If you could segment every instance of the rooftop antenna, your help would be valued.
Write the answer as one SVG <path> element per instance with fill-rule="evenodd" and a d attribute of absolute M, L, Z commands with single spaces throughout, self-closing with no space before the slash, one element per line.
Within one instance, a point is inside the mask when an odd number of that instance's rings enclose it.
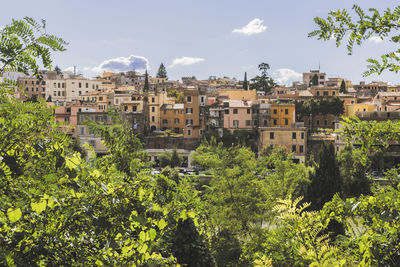
<path fill-rule="evenodd" d="M 320 73 L 320 60 L 319 62 L 319 67 L 318 65 L 319 69 L 318 69 Z"/>

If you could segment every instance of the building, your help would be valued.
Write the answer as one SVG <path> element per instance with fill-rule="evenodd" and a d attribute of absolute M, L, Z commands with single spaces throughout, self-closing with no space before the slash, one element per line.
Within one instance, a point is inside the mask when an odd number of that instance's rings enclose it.
<path fill-rule="evenodd" d="M 161 130 L 165 131 L 166 130 L 170 130 L 174 132 L 175 133 L 183 133 L 184 128 L 185 124 L 184 117 L 184 104 L 163 104 L 160 109 Z"/>
<path fill-rule="evenodd" d="M 293 123 L 292 127 L 259 127 L 259 151 L 265 148 L 270 146 L 275 147 L 284 147 L 287 153 L 293 153 L 293 158 L 296 162 L 300 162 L 304 163 L 305 161 L 307 150 L 307 128 L 299 122 L 297 125 Z"/>
<path fill-rule="evenodd" d="M 270 124 L 268 124 L 272 127 L 285 127 L 287 128 L 292 126 L 292 125 L 295 121 L 295 104 L 289 104 L 271 103 L 273 104 L 269 104 L 270 114 Z M 263 122 L 263 125 L 265 125 L 265 122 Z M 268 106 L 265 107 L 268 108 Z"/>
<path fill-rule="evenodd" d="M 223 102 L 224 112 L 224 117 L 223 121 L 224 125 L 224 128 L 229 130 L 233 132 L 238 129 L 243 129 L 250 130 L 253 128 L 252 107 L 252 102 L 247 100 L 227 100 Z"/>
<path fill-rule="evenodd" d="M 199 90 L 194 87 L 187 87 L 184 91 L 184 121 L 185 119 L 184 128 L 184 138 L 200 138 L 203 136 L 204 126 L 204 113 L 203 116 L 200 116 L 200 97 Z"/>
<path fill-rule="evenodd" d="M 318 85 L 320 85 L 325 86 L 326 78 L 326 73 L 322 73 L 318 70 L 310 70 L 310 72 L 308 73 L 303 73 L 303 84 L 304 84 L 308 86 L 310 85 L 310 82 L 313 78 L 316 75 L 318 79 Z"/>

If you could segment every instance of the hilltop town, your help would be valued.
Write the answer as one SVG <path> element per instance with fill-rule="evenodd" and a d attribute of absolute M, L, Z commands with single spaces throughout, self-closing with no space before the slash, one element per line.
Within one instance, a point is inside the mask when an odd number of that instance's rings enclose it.
<path fill-rule="evenodd" d="M 342 117 L 356 116 L 363 120 L 383 120 L 399 118 L 400 96 L 400 86 L 391 86 L 384 82 L 376 82 L 355 84 L 342 78 L 329 78 L 326 73 L 314 70 L 303 74 L 303 81 L 293 82 L 292 86 L 276 86 L 266 92 L 259 88 L 252 88 L 251 83 L 227 77 L 219 78 L 211 76 L 206 80 L 198 80 L 194 77 L 183 77 L 181 81 L 168 80 L 165 70 L 161 66 L 162 74 L 155 77 L 133 71 L 117 73 L 104 72 L 101 77 L 90 79 L 68 72 L 42 71 L 43 80 L 33 77 L 14 77 L 10 74 L 4 76 L 16 79 L 26 90 L 17 90 L 17 97 L 25 100 L 44 99 L 49 106 L 55 106 L 54 113 L 56 120 L 64 124 L 63 129 L 75 139 L 80 140 L 81 144 L 88 143 L 98 155 L 107 154 L 107 149 L 99 137 L 93 134 L 85 124 L 87 119 L 104 124 L 113 123 L 108 112 L 111 108 L 120 114 L 121 118 L 133 127 L 145 143 L 146 151 L 158 167 L 158 156 L 166 150 L 176 149 L 183 158 L 183 167 L 191 167 L 190 155 L 205 137 L 215 136 L 218 140 L 237 144 L 239 135 L 246 136 L 246 143 L 251 145 L 257 152 L 268 146 L 283 146 L 288 153 L 292 153 L 294 162 L 305 162 L 308 156 L 317 152 L 322 141 L 332 141 L 338 153 L 344 146 L 344 141 L 336 132 L 324 130 L 340 129 Z"/>

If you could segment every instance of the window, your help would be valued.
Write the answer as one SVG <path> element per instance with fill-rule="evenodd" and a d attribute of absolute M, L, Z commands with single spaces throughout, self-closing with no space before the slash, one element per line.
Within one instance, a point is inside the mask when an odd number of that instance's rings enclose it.
<path fill-rule="evenodd" d="M 268 120 L 264 120 L 264 127 L 267 127 L 268 125 Z"/>
<path fill-rule="evenodd" d="M 163 122 L 163 124 L 168 124 L 168 120 L 166 119 L 164 119 Z"/>
<path fill-rule="evenodd" d="M 285 125 L 288 125 L 288 119 L 285 119 Z"/>
<path fill-rule="evenodd" d="M 273 114 L 277 114 L 277 109 L 274 109 L 273 112 Z"/>
<path fill-rule="evenodd" d="M 86 88 L 88 88 L 88 83 L 86 83 Z"/>
<path fill-rule="evenodd" d="M 246 122 L 246 126 L 251 126 L 251 120 L 246 120 L 245 124 Z"/>
<path fill-rule="evenodd" d="M 65 83 L 62 83 L 62 88 L 65 88 Z"/>
<path fill-rule="evenodd" d="M 37 93 L 39 91 L 37 87 L 36 90 Z"/>
<path fill-rule="evenodd" d="M 200 136 L 201 135 L 203 135 L 203 130 L 201 128 L 199 131 Z"/>
<path fill-rule="evenodd" d="M 78 92 L 79 94 L 80 97 L 82 93 L 81 91 Z"/>
<path fill-rule="evenodd" d="M 83 135 L 84 135 L 85 132 L 84 129 L 85 131 L 84 127 L 80 127 L 80 134 Z"/>
<path fill-rule="evenodd" d="M 324 125 L 327 125 L 327 120 L 324 120 Z"/>
<path fill-rule="evenodd" d="M 297 137 L 296 132 L 292 132 L 292 139 L 296 139 Z"/>
<path fill-rule="evenodd" d="M 191 133 L 192 133 L 190 129 L 189 128 L 187 132 L 189 137 L 190 135 L 191 137 Z"/>
<path fill-rule="evenodd" d="M 270 132 L 270 138 L 271 140 L 274 139 L 274 132 Z"/>
<path fill-rule="evenodd" d="M 288 115 L 288 109 L 285 109 L 285 114 Z"/>
<path fill-rule="evenodd" d="M 320 96 L 320 91 L 317 91 L 317 96 Z"/>
<path fill-rule="evenodd" d="M 193 108 L 186 108 L 186 113 L 188 114 L 192 114 L 193 112 Z"/>
<path fill-rule="evenodd" d="M 191 119 L 186 119 L 186 125 L 192 125 L 193 124 L 193 120 Z"/>
<path fill-rule="evenodd" d="M 56 83 L 52 84 L 54 85 L 54 88 L 56 88 Z"/>
<path fill-rule="evenodd" d="M 274 119 L 273 121 L 274 125 L 275 125 L 279 124 L 277 123 L 277 119 Z"/>
<path fill-rule="evenodd" d="M 79 88 L 83 87 L 82 86 L 81 82 L 78 83 Z"/>
<path fill-rule="evenodd" d="M 249 107 L 247 110 L 247 114 L 251 114 L 251 109 Z"/>
<path fill-rule="evenodd" d="M 124 110 L 125 112 L 128 111 L 128 106 L 124 106 Z"/>
<path fill-rule="evenodd" d="M 133 112 L 136 112 L 137 110 L 137 106 L 133 106 L 132 109 Z"/>
<path fill-rule="evenodd" d="M 301 135 L 301 139 L 304 139 L 304 132 L 302 132 Z"/>
<path fill-rule="evenodd" d="M 319 120 L 318 121 L 317 119 L 316 124 L 319 125 Z"/>
<path fill-rule="evenodd" d="M 103 97 L 101 95 L 99 98 L 99 101 L 103 101 Z"/>
<path fill-rule="evenodd" d="M 254 120 L 253 123 L 254 126 L 258 126 L 258 120 Z"/>
<path fill-rule="evenodd" d="M 238 114 L 238 109 L 233 109 L 233 114 Z"/>
<path fill-rule="evenodd" d="M 152 112 L 155 112 L 155 107 L 153 107 L 151 108 Z"/>
<path fill-rule="evenodd" d="M 61 96 L 60 91 L 58 91 L 58 96 Z"/>
<path fill-rule="evenodd" d="M 58 83 L 58 88 L 61 88 L 60 83 Z"/>
<path fill-rule="evenodd" d="M 239 120 L 233 120 L 233 126 L 235 127 L 239 127 Z"/>
<path fill-rule="evenodd" d="M 94 121 L 94 115 L 90 115 L 90 120 Z"/>
<path fill-rule="evenodd" d="M 152 98 L 152 103 L 156 102 L 155 101 L 155 98 L 153 96 Z"/>
<path fill-rule="evenodd" d="M 292 152 L 296 152 L 296 145 L 292 145 Z"/>
<path fill-rule="evenodd" d="M 179 118 L 175 118 L 174 121 L 175 124 L 179 124 Z"/>
<path fill-rule="evenodd" d="M 155 122 L 155 116 L 152 116 L 152 122 Z"/>
<path fill-rule="evenodd" d="M 225 114 L 229 114 L 229 109 L 226 109 L 224 110 Z"/>
<path fill-rule="evenodd" d="M 329 92 L 328 91 L 324 91 L 323 94 L 323 96 L 328 96 L 329 94 Z"/>
<path fill-rule="evenodd" d="M 304 147 L 305 146 L 301 145 L 299 147 L 299 152 L 302 153 L 304 152 Z"/>
<path fill-rule="evenodd" d="M 334 96 L 336 92 L 334 90 L 332 93 L 333 97 Z"/>
<path fill-rule="evenodd" d="M 191 96 L 187 96 L 187 102 L 191 102 L 192 100 Z"/>
<path fill-rule="evenodd" d="M 62 91 L 62 96 L 65 96 L 65 91 Z"/>

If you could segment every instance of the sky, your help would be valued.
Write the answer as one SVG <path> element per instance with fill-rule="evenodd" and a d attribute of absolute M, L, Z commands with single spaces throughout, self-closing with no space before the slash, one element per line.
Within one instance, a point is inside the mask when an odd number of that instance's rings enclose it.
<path fill-rule="evenodd" d="M 363 81 L 381 80 L 400 85 L 400 75 L 388 72 L 363 78 L 362 74 L 366 69 L 366 58 L 376 57 L 395 48 L 394 44 L 375 38 L 354 49 L 353 55 L 348 56 L 345 46 L 337 48 L 333 40 L 326 42 L 307 37 L 308 33 L 316 29 L 314 17 L 326 17 L 329 11 L 345 8 L 350 10 L 354 3 L 364 8 L 374 7 L 380 10 L 394 7 L 399 1 L 387 0 L 364 0 L 360 1 L 344 0 L 280 0 L 250 0 L 246 1 L 232 0 L 161 0 L 157 1 L 147 0 L 138 1 L 118 0 L 109 1 L 97 0 L 15 0 L 11 1 L 1 0 L 1 10 L 8 10 L 0 15 L 0 26 L 8 24 L 14 19 L 20 19 L 27 15 L 37 20 L 45 19 L 47 24 L 47 32 L 63 38 L 68 42 L 67 51 L 53 54 L 54 64 L 65 70 L 71 70 L 74 66 L 87 77 L 93 77 L 105 71 L 125 71 L 135 69 L 140 72 L 147 68 L 154 77 L 161 62 L 166 66 L 169 79 L 178 80 L 187 76 L 195 76 L 199 79 L 206 79 L 210 76 L 243 78 L 246 71 L 249 79 L 259 74 L 257 67 L 259 63 L 266 62 L 271 66 L 270 74 L 281 84 L 289 84 L 293 81 L 302 79 L 301 73 L 320 68 L 329 77 L 342 77 L 356 84 Z"/>

